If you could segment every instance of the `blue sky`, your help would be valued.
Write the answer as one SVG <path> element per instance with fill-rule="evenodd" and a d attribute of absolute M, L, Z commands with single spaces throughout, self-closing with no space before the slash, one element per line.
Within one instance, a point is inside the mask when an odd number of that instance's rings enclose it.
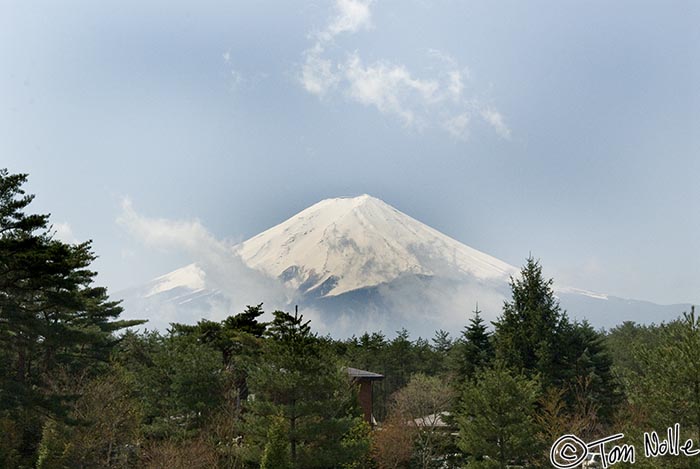
<path fill-rule="evenodd" d="M 519 266 L 531 251 L 557 283 L 660 303 L 700 302 L 700 224 L 698 180 L 700 173 L 700 5 L 691 1 L 508 1 L 396 0 L 262 1 L 136 2 L 126 1 L 0 2 L 0 167 L 30 174 L 29 191 L 37 194 L 34 210 L 50 213 L 60 236 L 70 241 L 93 239 L 101 281 L 114 291 L 140 283 L 196 259 L 195 233 L 230 242 L 242 241 L 324 198 L 369 193 L 466 244 Z M 136 213 L 155 227 L 171 227 L 178 236 L 132 229 L 124 213 Z"/>

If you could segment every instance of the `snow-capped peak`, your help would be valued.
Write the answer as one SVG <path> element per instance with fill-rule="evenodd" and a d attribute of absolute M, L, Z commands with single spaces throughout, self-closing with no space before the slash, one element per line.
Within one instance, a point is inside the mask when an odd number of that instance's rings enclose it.
<path fill-rule="evenodd" d="M 274 227 L 244 242 L 237 249 L 243 260 L 251 267 L 284 280 L 288 285 L 306 292 L 315 291 L 322 296 L 330 296 L 391 281 L 405 275 L 452 276 L 465 273 L 480 279 L 503 279 L 517 272 L 516 268 L 488 255 L 469 247 L 406 215 L 377 198 L 365 194 L 357 197 L 334 198 L 321 201 Z"/>
<path fill-rule="evenodd" d="M 195 292 L 202 291 L 205 287 L 205 280 L 206 274 L 198 265 L 193 263 L 162 276 L 156 278 L 151 282 L 152 286 L 144 297 L 148 297 L 180 287 L 186 288 Z"/>

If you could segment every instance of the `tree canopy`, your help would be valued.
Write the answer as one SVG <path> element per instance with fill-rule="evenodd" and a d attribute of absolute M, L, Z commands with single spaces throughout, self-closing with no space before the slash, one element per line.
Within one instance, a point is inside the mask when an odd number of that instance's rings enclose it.
<path fill-rule="evenodd" d="M 11 174 L 3 168 L 0 172 L 0 363 L 0 411 L 9 418 L 21 420 L 26 430 L 43 417 L 66 418 L 71 395 L 63 391 L 62 374 L 93 373 L 106 362 L 117 339 L 113 333 L 121 329 L 142 323 L 139 321 L 119 321 L 118 317 L 122 310 L 118 302 L 110 300 L 105 288 L 93 286 L 96 273 L 89 268 L 95 258 L 90 241 L 73 245 L 54 238 L 48 215 L 25 213 L 34 196 L 26 194 L 22 187 L 28 177 L 24 174 Z M 25 454 L 36 444 L 37 436 L 35 431 L 25 439 Z"/>

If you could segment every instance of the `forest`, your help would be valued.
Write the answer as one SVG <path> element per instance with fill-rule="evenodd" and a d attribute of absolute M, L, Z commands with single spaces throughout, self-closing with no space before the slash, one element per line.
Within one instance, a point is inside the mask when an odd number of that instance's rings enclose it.
<path fill-rule="evenodd" d="M 674 322 L 646 325 L 627 322 L 609 330 L 597 330 L 585 322 L 572 321 L 561 308 L 538 259 L 527 257 L 519 275 L 511 279 L 511 294 L 493 324 L 486 324 L 477 305 L 465 305 L 464 328 L 457 337 L 439 329 L 432 338 L 414 338 L 403 328 L 390 337 L 376 330 L 343 340 L 318 335 L 300 312 L 273 311 L 271 321 L 263 321 L 264 304 L 251 305 L 221 321 L 202 320 L 195 324 L 172 324 L 166 332 L 146 331 L 142 321 L 119 319 L 122 309 L 104 288 L 94 285 L 96 273 L 90 269 L 95 257 L 90 242 L 70 244 L 55 239 L 48 215 L 30 213 L 32 198 L 22 189 L 29 176 L 0 171 L 0 466 L 10 468 L 227 468 L 299 469 L 312 468 L 552 468 L 550 448 L 561 435 L 572 434 L 587 442 L 622 432 L 638 454 L 633 467 L 675 468 L 700 467 L 700 459 L 669 454 L 644 458 L 644 432 L 656 431 L 664 439 L 668 428 L 679 424 L 681 442 L 691 439 L 700 446 L 700 321 L 693 311 L 680 311 Z M 373 383 L 373 421 L 364 420 L 356 386 L 347 373 L 348 367 L 379 373 L 385 377 Z M 616 467 L 632 467 L 621 461 Z"/>

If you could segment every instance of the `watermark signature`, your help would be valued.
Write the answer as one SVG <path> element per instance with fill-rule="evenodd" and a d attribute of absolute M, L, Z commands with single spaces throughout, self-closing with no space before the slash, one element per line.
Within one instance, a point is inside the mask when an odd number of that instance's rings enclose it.
<path fill-rule="evenodd" d="M 550 462 L 556 469 L 570 469 L 587 464 L 591 461 L 599 461 L 600 465 L 605 469 L 619 462 L 624 462 L 632 464 L 636 462 L 636 451 L 635 446 L 621 442 L 614 444 L 626 436 L 622 433 L 618 433 L 588 443 L 573 434 L 566 434 L 557 439 L 551 447 L 550 452 Z M 645 432 L 643 436 L 644 458 L 655 458 L 661 456 L 680 456 L 691 457 L 700 454 L 700 449 L 693 448 L 694 444 L 693 439 L 687 439 L 682 445 L 680 441 L 680 424 L 676 424 L 666 430 L 666 437 L 662 439 L 656 431 Z"/>

